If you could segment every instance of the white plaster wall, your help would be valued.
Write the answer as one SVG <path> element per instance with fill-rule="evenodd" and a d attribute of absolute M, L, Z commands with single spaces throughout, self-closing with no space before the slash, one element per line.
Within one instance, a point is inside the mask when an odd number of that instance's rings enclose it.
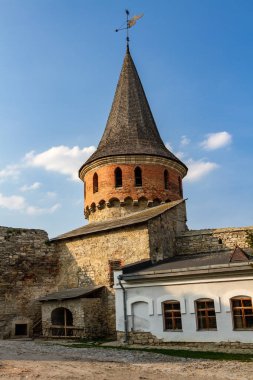
<path fill-rule="evenodd" d="M 182 282 L 168 284 L 164 283 L 131 284 L 123 283 L 126 290 L 128 322 L 129 330 L 131 330 L 134 310 L 131 303 L 142 302 L 146 302 L 146 317 L 141 316 L 149 321 L 149 331 L 158 338 L 167 341 L 190 342 L 201 342 L 238 341 L 246 343 L 253 343 L 253 330 L 237 331 L 233 329 L 232 315 L 230 311 L 230 298 L 237 296 L 249 296 L 253 298 L 253 276 L 250 278 L 229 279 L 201 280 L 199 283 L 192 281 L 190 283 Z M 196 327 L 196 317 L 194 305 L 194 301 L 200 298 L 209 298 L 214 299 L 216 314 L 217 326 L 217 330 L 203 331 L 198 331 Z M 177 300 L 181 303 L 182 323 L 182 331 L 163 331 L 163 317 L 161 313 L 161 303 L 166 300 Z M 123 293 L 120 287 L 116 284 L 116 327 L 117 331 L 124 331 L 123 298 Z M 147 331 L 144 325 L 142 331 Z"/>

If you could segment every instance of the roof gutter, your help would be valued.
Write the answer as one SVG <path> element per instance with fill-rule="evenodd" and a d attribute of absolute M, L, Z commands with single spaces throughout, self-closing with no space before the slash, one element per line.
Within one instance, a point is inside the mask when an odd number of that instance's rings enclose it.
<path fill-rule="evenodd" d="M 187 276 L 188 277 L 193 275 L 196 276 L 207 275 L 211 277 L 217 276 L 217 274 L 225 275 L 229 275 L 234 272 L 241 272 L 250 271 L 250 274 L 252 274 L 253 262 L 238 264 L 216 265 L 205 267 L 186 268 L 181 270 L 170 269 L 162 271 L 153 271 L 142 273 L 138 273 L 126 274 L 121 276 L 124 281 L 137 281 L 159 279 L 181 277 Z"/>

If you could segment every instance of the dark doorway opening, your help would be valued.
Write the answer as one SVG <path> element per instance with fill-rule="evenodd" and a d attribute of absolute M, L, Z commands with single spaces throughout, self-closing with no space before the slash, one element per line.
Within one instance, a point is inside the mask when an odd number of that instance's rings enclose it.
<path fill-rule="evenodd" d="M 26 324 L 15 324 L 15 336 L 27 336 L 28 329 L 28 325 Z"/>
<path fill-rule="evenodd" d="M 52 335 L 55 336 L 72 336 L 73 334 L 73 316 L 70 310 L 69 310 L 65 308 L 61 307 L 53 310 L 51 315 L 52 327 Z"/>

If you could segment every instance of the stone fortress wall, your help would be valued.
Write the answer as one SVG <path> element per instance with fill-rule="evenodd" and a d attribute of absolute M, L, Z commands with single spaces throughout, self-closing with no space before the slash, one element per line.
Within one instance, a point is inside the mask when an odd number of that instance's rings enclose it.
<path fill-rule="evenodd" d="M 47 232 L 40 230 L 31 230 L 0 227 L 0 338 L 14 336 L 15 323 L 28 323 L 29 335 L 33 334 L 33 329 L 41 317 L 41 305 L 36 300 L 41 296 L 62 289 L 95 285 L 106 285 L 106 295 L 103 299 L 104 321 L 108 334 L 112 334 L 115 330 L 115 316 L 114 293 L 111 282 L 110 267 L 110 261 L 118 260 L 124 265 L 143 260 L 160 260 L 176 254 L 190 254 L 230 249 L 238 245 L 242 248 L 247 248 L 246 231 L 253 231 L 253 227 L 231 228 L 185 231 L 185 224 L 184 203 L 169 212 L 151 220 L 146 224 L 136 225 L 91 235 L 78 237 L 73 239 L 48 242 Z M 94 326 L 98 323 L 94 319 Z"/>
<path fill-rule="evenodd" d="M 236 245 L 242 248 L 247 248 L 249 246 L 246 240 L 247 235 L 247 231 L 253 232 L 253 226 L 247 227 L 238 227 L 224 228 L 212 229 L 194 230 L 186 231 L 176 237 L 176 254 L 191 254 L 205 252 L 212 252 L 222 251 L 228 249 L 233 249 Z"/>
<path fill-rule="evenodd" d="M 41 230 L 0 227 L 0 338 L 13 336 L 16 324 L 27 323 L 28 328 L 27 335 L 31 335 L 36 328 L 35 323 L 40 324 L 41 310 L 40 303 L 35 300 L 49 291 L 53 291 L 56 287 L 56 279 L 58 272 L 58 259 L 52 246 L 48 242 L 48 236 L 46 232 Z"/>

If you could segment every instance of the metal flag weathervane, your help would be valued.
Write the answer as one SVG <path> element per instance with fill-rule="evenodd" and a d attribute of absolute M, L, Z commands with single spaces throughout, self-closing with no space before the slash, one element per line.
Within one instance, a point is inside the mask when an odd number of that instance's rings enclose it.
<path fill-rule="evenodd" d="M 121 27 L 115 30 L 115 32 L 120 32 L 118 31 L 126 30 L 127 32 L 126 40 L 127 42 L 127 46 L 129 46 L 129 29 L 136 24 L 137 20 L 139 20 L 145 14 L 141 13 L 143 14 L 133 16 L 130 20 L 129 18 L 129 14 L 130 14 L 128 10 L 125 10 L 126 14 L 126 20 L 122 25 Z"/>

